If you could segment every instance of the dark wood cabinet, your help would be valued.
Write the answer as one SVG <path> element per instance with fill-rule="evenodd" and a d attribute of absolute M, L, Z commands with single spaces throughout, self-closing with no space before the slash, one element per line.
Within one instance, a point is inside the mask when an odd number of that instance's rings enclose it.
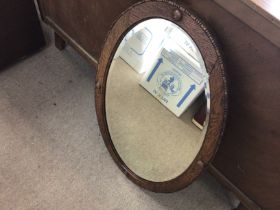
<path fill-rule="evenodd" d="M 6 1 L 4 0 L 0 0 L 0 24 L 1 28 L 0 33 L 0 69 L 18 60 L 19 59 L 28 55 L 43 47 L 45 43 L 43 35 L 37 14 L 34 2 L 31 0 L 12 0 Z"/>
<path fill-rule="evenodd" d="M 280 158 L 278 154 L 280 150 L 280 120 L 279 116 L 280 110 L 280 58 L 280 21 L 267 15 L 267 11 L 251 6 L 256 1 L 192 0 L 182 0 L 177 2 L 187 9 L 191 10 L 201 17 L 213 30 L 221 47 L 226 64 L 227 77 L 229 81 L 229 109 L 227 125 L 220 147 L 215 158 L 209 167 L 209 171 L 231 190 L 234 191 L 247 209 L 267 209 L 276 210 L 280 209 Z M 101 1 L 95 0 L 39 0 L 43 19 L 53 27 L 59 37 L 58 41 L 64 40 L 72 46 L 94 65 L 97 65 L 100 54 L 105 38 L 115 20 L 122 12 L 133 4 L 139 2 L 135 0 L 119 0 L 113 1 L 105 0 Z"/>

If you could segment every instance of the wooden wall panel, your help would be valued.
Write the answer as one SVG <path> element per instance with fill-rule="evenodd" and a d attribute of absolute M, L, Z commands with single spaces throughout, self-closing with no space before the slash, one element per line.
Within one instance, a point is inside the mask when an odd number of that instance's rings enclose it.
<path fill-rule="evenodd" d="M 64 30 L 68 34 L 91 55 L 96 58 L 99 58 L 103 42 L 104 42 L 106 35 L 110 28 L 113 22 L 121 13 L 121 12 L 134 3 L 138 0 L 113 0 L 115 1 L 101 0 L 103 1 L 95 0 L 39 0 L 43 6 L 44 16 L 48 17 Z"/>

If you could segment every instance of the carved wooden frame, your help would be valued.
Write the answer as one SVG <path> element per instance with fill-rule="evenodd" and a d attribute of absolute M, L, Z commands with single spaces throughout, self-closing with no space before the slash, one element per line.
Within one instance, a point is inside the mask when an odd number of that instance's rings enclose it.
<path fill-rule="evenodd" d="M 212 34 L 209 29 L 201 19 L 195 14 L 187 9 L 183 6 L 170 1 L 160 0 L 149 0 L 140 2 L 134 5 L 124 12 L 114 24 L 109 32 L 103 48 L 99 62 L 96 80 L 95 99 L 97 116 L 101 133 L 107 148 L 115 162 L 126 176 L 136 184 L 142 187 L 155 192 L 173 192 L 182 189 L 194 181 L 200 175 L 203 170 L 212 159 L 218 148 L 224 130 L 227 113 L 227 89 L 226 78 L 224 69 L 224 65 L 220 51 Z M 105 106 L 106 84 L 108 74 L 111 62 L 120 43 L 128 31 L 141 22 L 153 18 L 162 18 L 173 22 L 179 26 L 189 34 L 197 45 L 203 57 L 209 77 L 209 83 L 211 96 L 210 99 L 210 110 L 209 123 L 204 142 L 198 154 L 190 166 L 180 175 L 174 179 L 164 182 L 154 182 L 146 180 L 138 176 L 126 166 L 118 154 L 111 139 L 107 123 Z"/>

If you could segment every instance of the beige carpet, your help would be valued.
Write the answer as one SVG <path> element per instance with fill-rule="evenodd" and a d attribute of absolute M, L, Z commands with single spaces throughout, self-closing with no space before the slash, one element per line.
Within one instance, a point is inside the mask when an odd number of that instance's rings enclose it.
<path fill-rule="evenodd" d="M 91 67 L 70 48 L 60 53 L 51 45 L 39 53 L 5 70 L 0 73 L 0 210 L 7 210 L 14 209 L 23 210 L 27 209 L 50 210 L 94 209 L 101 210 L 143 210 L 147 209 L 156 210 L 178 209 L 195 210 L 229 210 L 231 207 L 224 190 L 211 176 L 205 174 L 188 188 L 182 191 L 171 194 L 156 194 L 141 189 L 130 182 L 120 171 L 110 157 L 103 143 L 96 120 L 94 104 L 94 88 L 95 70 Z"/>

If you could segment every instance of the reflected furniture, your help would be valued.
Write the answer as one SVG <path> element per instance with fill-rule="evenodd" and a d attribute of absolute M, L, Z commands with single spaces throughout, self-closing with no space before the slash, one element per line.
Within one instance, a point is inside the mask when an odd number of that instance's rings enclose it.
<path fill-rule="evenodd" d="M 223 54 L 227 72 L 229 94 L 228 99 L 229 108 L 226 128 L 218 151 L 208 169 L 219 181 L 238 196 L 242 203 L 241 209 L 267 209 L 276 210 L 280 209 L 280 158 L 279 154 L 280 148 L 280 120 L 279 116 L 280 110 L 280 85 L 279 81 L 280 75 L 280 23 L 278 13 L 270 12 L 269 3 L 274 1 L 274 11 L 279 5 L 278 1 L 260 0 L 238 0 L 234 1 L 218 0 L 181 0 L 176 3 L 198 15 L 209 26 L 216 37 Z M 97 67 L 105 40 L 114 23 L 123 12 L 139 0 L 117 0 L 113 1 L 105 0 L 101 1 L 95 0 L 38 0 L 43 20 L 53 28 L 56 34 L 56 44 L 59 49 L 63 49 L 66 43 L 72 46 L 92 64 Z M 168 2 L 172 4 L 172 1 L 161 1 Z"/>

